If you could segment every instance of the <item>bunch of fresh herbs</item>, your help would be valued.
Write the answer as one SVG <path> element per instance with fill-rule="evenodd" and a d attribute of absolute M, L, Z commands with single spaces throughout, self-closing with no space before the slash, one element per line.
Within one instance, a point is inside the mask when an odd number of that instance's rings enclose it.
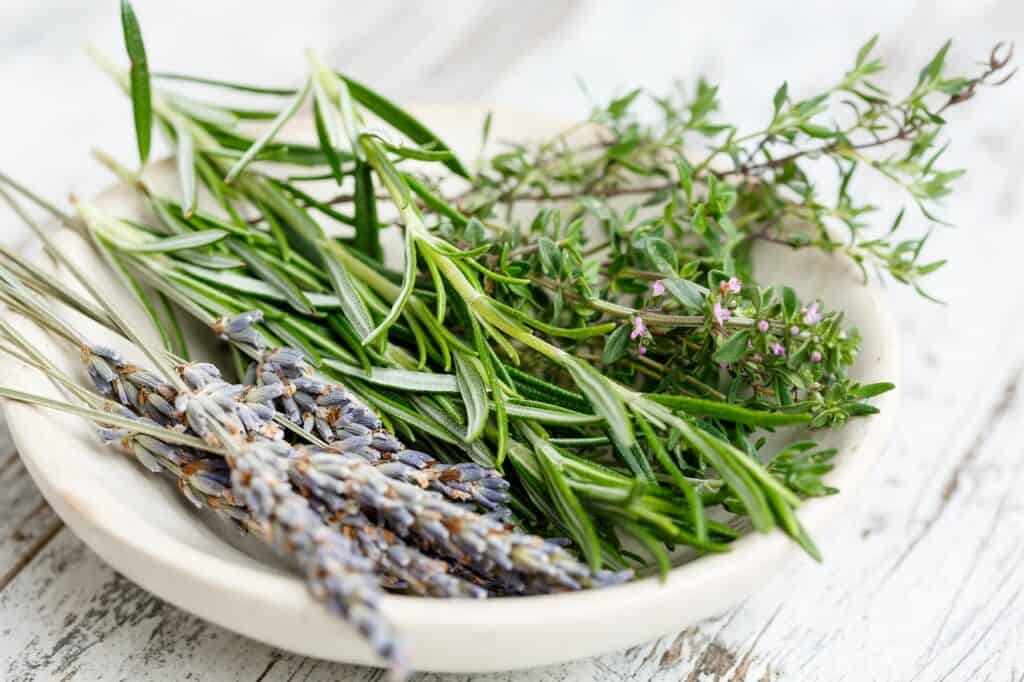
<path fill-rule="evenodd" d="M 962 171 L 942 167 L 944 115 L 985 88 L 1007 81 L 1011 51 L 997 45 L 976 76 L 950 75 L 944 44 L 904 95 L 889 94 L 874 81 L 883 66 L 869 40 L 834 86 L 807 98 L 793 97 L 784 82 L 774 94 L 763 129 L 745 132 L 721 118 L 717 87 L 701 80 L 694 91 L 653 97 L 639 88 L 594 109 L 587 119 L 544 141 L 508 144 L 475 166 L 462 162 L 430 128 L 382 95 L 310 54 L 303 84 L 293 90 L 149 71 L 138 22 L 126 1 L 122 12 L 129 70 L 95 57 L 132 99 L 140 171 L 98 157 L 142 193 L 153 214 L 143 225 L 81 201 L 72 218 L 13 182 L 8 183 L 87 235 L 151 315 L 168 351 L 188 358 L 178 318 L 183 313 L 207 323 L 253 309 L 264 315 L 257 329 L 271 344 L 299 349 L 322 374 L 342 383 L 381 414 L 392 431 L 442 460 L 498 467 L 512 482 L 516 522 L 539 532 L 568 536 L 593 569 L 650 564 L 667 571 L 670 549 L 684 544 L 700 552 L 724 552 L 738 531 L 727 519 L 745 516 L 758 532 L 780 528 L 817 557 L 794 512 L 802 498 L 834 493 L 823 481 L 835 453 L 806 440 L 773 453 L 764 433 L 786 427 L 833 428 L 877 411 L 867 402 L 892 384 L 861 385 L 849 377 L 860 337 L 826 301 L 800 298 L 786 282 L 758 283 L 751 250 L 760 240 L 826 251 L 914 286 L 944 263 L 923 256 L 937 207 Z M 903 209 L 882 230 L 874 229 L 879 208 L 851 193 L 858 172 L 875 172 L 904 187 L 926 228 L 908 237 Z M 155 127 L 176 150 L 181 194 L 167 197 L 142 180 Z M 312 106 L 316 145 L 282 140 L 281 129 L 306 106 Z M 380 232 L 393 223 L 403 232 L 399 270 L 387 268 Z M 218 103 L 215 93 L 279 98 L 280 106 L 264 109 Z M 828 163 L 839 177 L 837 196 L 825 197 L 812 179 Z M 211 98 L 186 97 L 173 89 L 181 81 L 210 88 Z M 659 113 L 654 122 L 636 112 L 642 99 L 652 101 Z M 200 187 L 213 197 L 209 209 L 198 205 Z M 249 133 L 251 122 L 264 122 L 262 134 Z"/>

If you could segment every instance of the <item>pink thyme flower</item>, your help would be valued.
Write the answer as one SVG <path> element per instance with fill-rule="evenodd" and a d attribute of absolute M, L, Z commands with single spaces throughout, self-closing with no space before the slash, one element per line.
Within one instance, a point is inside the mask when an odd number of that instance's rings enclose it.
<path fill-rule="evenodd" d="M 757 324 L 757 329 L 761 332 L 767 332 L 769 329 L 769 323 L 765 320 L 760 320 Z"/>
<path fill-rule="evenodd" d="M 638 354 L 642 356 L 646 355 L 647 349 L 645 345 L 642 344 L 638 346 Z"/>
<path fill-rule="evenodd" d="M 637 316 L 633 320 L 632 330 L 630 334 L 630 339 L 633 340 L 645 336 L 647 333 L 647 329 L 643 320 L 642 317 Z"/>
<path fill-rule="evenodd" d="M 759 354 L 755 353 L 752 357 L 753 362 L 758 363 L 762 362 L 763 361 L 763 357 Z"/>
<path fill-rule="evenodd" d="M 800 330 L 800 329 L 797 325 L 793 325 L 790 329 L 790 334 L 795 336 L 795 335 L 799 334 Z"/>
<path fill-rule="evenodd" d="M 713 306 L 713 317 L 716 323 L 720 326 L 724 326 L 725 323 L 732 315 L 731 311 L 721 305 L 721 303 L 716 301 Z"/>
<path fill-rule="evenodd" d="M 820 308 L 819 303 L 815 302 L 802 309 L 803 315 L 803 322 L 807 325 L 813 325 L 820 321 L 823 316 L 818 308 Z"/>
<path fill-rule="evenodd" d="M 822 361 L 822 355 L 819 351 L 815 350 L 811 354 L 810 358 L 812 362 L 817 363 Z"/>
<path fill-rule="evenodd" d="M 738 278 L 734 277 L 720 283 L 720 290 L 723 295 L 726 295 L 730 293 L 737 294 L 741 292 L 742 288 L 742 283 Z"/>
<path fill-rule="evenodd" d="M 769 346 L 769 349 L 772 354 L 776 356 L 781 356 L 785 355 L 785 349 L 783 345 L 779 342 L 775 342 Z"/>
<path fill-rule="evenodd" d="M 651 287 L 651 291 L 654 297 L 659 297 L 665 295 L 666 289 L 663 280 L 657 280 L 652 283 Z"/>

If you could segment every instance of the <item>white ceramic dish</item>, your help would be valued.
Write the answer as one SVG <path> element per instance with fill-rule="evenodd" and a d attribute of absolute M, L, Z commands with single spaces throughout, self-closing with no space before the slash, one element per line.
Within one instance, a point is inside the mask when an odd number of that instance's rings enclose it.
<path fill-rule="evenodd" d="M 209 621 L 283 649 L 331 660 L 374 665 L 374 657 L 351 628 L 330 616 L 309 597 L 301 581 L 272 564 L 259 563 L 222 539 L 196 516 L 172 487 L 99 443 L 82 420 L 24 405 L 5 403 L 4 408 L 15 441 L 28 470 L 51 505 L 74 532 L 114 568 L 162 598 Z M 609 589 L 548 596 L 481 601 L 446 601 L 398 596 L 386 596 L 381 607 L 408 643 L 414 669 L 432 671 L 492 671 L 531 667 L 581 658 L 647 641 L 729 608 L 802 551 L 780 533 L 743 536 L 729 554 L 701 558 L 673 569 L 664 584 L 651 577 Z M 882 293 L 873 283 L 865 285 L 852 263 L 809 251 L 798 252 L 767 246 L 758 252 L 758 275 L 761 282 L 784 281 L 847 312 L 847 320 L 859 327 L 865 340 L 853 375 L 863 382 L 899 379 L 895 330 Z M 843 491 L 837 496 L 807 502 L 798 514 L 813 536 L 822 536 L 845 503 L 857 495 L 866 473 L 886 445 L 896 407 L 895 392 L 877 399 L 881 415 L 855 420 L 840 431 L 815 436 L 840 451 L 829 482 Z M 476 154 L 483 108 L 425 108 L 419 112 L 464 156 Z M 95 276 L 96 285 L 144 327 L 144 318 L 85 243 L 67 231 L 59 235 L 69 254 Z M 557 123 L 537 116 L 497 112 L 493 139 L 536 136 L 557 131 Z M 0 373 L 6 386 L 59 397 L 54 387 L 37 372 L 0 355 Z M 139 214 L 141 206 L 126 187 L 114 187 L 96 200 L 118 215 Z M 18 320 L 21 327 L 68 370 L 79 372 L 76 356 Z M 173 166 L 164 163 L 153 168 L 153 182 L 174 186 Z M 91 338 L 112 340 L 97 329 Z"/>

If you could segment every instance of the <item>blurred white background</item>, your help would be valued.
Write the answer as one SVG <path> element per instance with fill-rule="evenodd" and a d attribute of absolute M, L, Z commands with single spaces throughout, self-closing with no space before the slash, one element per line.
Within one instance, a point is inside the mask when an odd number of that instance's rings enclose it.
<path fill-rule="evenodd" d="M 1017 481 L 1024 458 L 1019 436 L 1024 404 L 1017 387 L 1024 361 L 1024 290 L 1020 276 L 1024 92 L 1024 78 L 951 112 L 949 165 L 969 168 L 945 214 L 961 228 L 939 230 L 932 246 L 934 255 L 954 260 L 929 287 L 950 305 L 927 305 L 905 289 L 893 287 L 892 300 L 904 338 L 905 371 L 899 433 L 867 491 L 832 537 L 819 539 L 828 561 L 822 566 L 801 563 L 785 576 L 766 576 L 764 589 L 730 614 L 654 644 L 572 665 L 508 676 L 515 680 L 652 679 L 928 680 L 1021 679 L 1024 670 L 1024 612 L 1020 607 L 1024 504 Z M 946 37 L 955 38 L 949 61 L 953 69 L 966 69 L 1000 40 L 1024 42 L 1024 4 L 1018 0 L 799 2 L 536 0 L 475 2 L 135 1 L 152 68 L 273 84 L 297 84 L 304 74 L 304 48 L 312 46 L 336 66 L 400 101 L 482 102 L 510 110 L 533 110 L 574 119 L 590 110 L 577 78 L 598 101 L 638 85 L 664 90 L 677 78 L 691 84 L 700 74 L 722 84 L 724 111 L 731 119 L 752 126 L 768 117 L 772 93 L 783 79 L 797 98 L 838 79 L 866 38 L 880 32 L 879 54 L 893 67 L 880 81 L 895 86 L 908 83 Z M 240 638 L 138 594 L 64 530 L 20 567 L 21 556 L 6 557 L 0 572 L 19 570 L 0 586 L 0 676 L 9 680 L 77 676 L 84 679 L 372 679 L 367 671 L 307 661 Z M 91 64 L 82 47 L 90 43 L 123 60 L 116 1 L 6 0 L 0 7 L 0 168 L 50 196 L 91 195 L 111 182 L 87 155 L 97 145 L 126 160 L 135 157 L 128 100 Z M 75 624 L 106 590 L 115 607 L 121 591 L 152 612 Z M 14 244 L 25 234 L 5 215 L 0 242 Z M 893 188 L 871 187 L 879 203 L 897 205 L 903 199 Z"/>

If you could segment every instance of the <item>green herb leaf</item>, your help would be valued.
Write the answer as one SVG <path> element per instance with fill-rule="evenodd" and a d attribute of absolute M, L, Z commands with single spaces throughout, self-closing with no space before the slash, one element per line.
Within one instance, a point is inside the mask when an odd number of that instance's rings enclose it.
<path fill-rule="evenodd" d="M 259 138 L 257 138 L 244 154 L 231 168 L 224 179 L 224 183 L 231 184 L 238 176 L 274 138 L 288 121 L 294 116 L 308 96 L 311 86 L 311 81 L 307 81 L 301 90 L 289 101 Z"/>
<path fill-rule="evenodd" d="M 397 207 L 400 211 L 410 204 L 410 190 L 402 175 L 394 166 L 388 158 L 376 137 L 364 134 L 359 137 L 358 144 L 366 155 L 369 162 L 377 173 L 388 192 L 394 199 Z"/>
<path fill-rule="evenodd" d="M 422 147 L 428 147 L 440 151 L 449 151 L 450 149 L 441 139 L 411 115 L 392 102 L 363 84 L 343 75 L 341 77 L 347 85 L 352 98 L 381 119 Z M 443 163 L 455 173 L 467 178 L 469 174 L 455 155 Z"/>
<path fill-rule="evenodd" d="M 136 244 L 124 243 L 118 243 L 117 248 L 122 251 L 137 253 L 166 253 L 198 248 L 219 242 L 227 237 L 228 233 L 222 230 L 213 229 L 191 232 Z"/>
<path fill-rule="evenodd" d="M 185 125 L 178 123 L 175 127 L 177 142 L 176 154 L 178 171 L 182 194 L 181 202 L 183 217 L 187 219 L 191 217 L 197 207 L 198 195 L 197 190 L 194 142 L 192 134 Z"/>
<path fill-rule="evenodd" d="M 527 419 L 541 423 L 565 426 L 581 426 L 599 423 L 604 420 L 602 416 L 579 412 L 541 402 L 518 400 L 509 400 L 506 408 L 509 415 L 521 419 Z"/>
<path fill-rule="evenodd" d="M 370 315 L 362 299 L 358 294 L 343 263 L 339 253 L 342 248 L 330 240 L 321 240 L 319 244 L 321 249 L 325 252 L 324 261 L 335 292 L 341 304 L 342 312 L 362 342 L 369 337 L 373 330 Z"/>
<path fill-rule="evenodd" d="M 610 381 L 600 374 L 589 364 L 573 359 L 567 359 L 564 366 L 570 374 L 579 390 L 583 393 L 598 415 L 604 418 L 614 441 L 622 448 L 632 448 L 635 442 L 632 425 L 625 408 L 614 387 Z"/>
<path fill-rule="evenodd" d="M 678 266 L 678 260 L 675 251 L 671 245 L 663 239 L 652 237 L 648 237 L 645 241 L 645 250 L 656 270 L 669 277 L 676 277 Z"/>
<path fill-rule="evenodd" d="M 747 425 L 766 428 L 807 423 L 811 420 L 811 414 L 803 412 L 775 412 L 750 409 L 724 402 L 684 396 L 648 393 L 646 397 L 658 403 L 694 416 L 707 416 Z"/>
<path fill-rule="evenodd" d="M 236 241 L 228 242 L 228 248 L 243 260 L 265 282 L 277 290 L 294 309 L 304 314 L 311 314 L 315 312 L 313 305 L 303 292 L 296 287 L 288 278 L 283 275 L 270 263 L 265 260 L 260 252 Z"/>
<path fill-rule="evenodd" d="M 460 389 L 456 376 L 451 375 L 381 367 L 375 367 L 368 372 L 362 368 L 334 358 L 326 357 L 323 362 L 325 366 L 335 370 L 349 377 L 354 377 L 378 385 L 405 392 L 440 393 L 459 393 Z"/>
<path fill-rule="evenodd" d="M 338 147 L 340 140 L 340 130 L 338 126 L 338 115 L 334 107 L 330 102 L 317 80 L 313 78 L 312 82 L 313 92 L 313 106 L 315 127 L 320 148 L 324 155 L 335 179 L 339 185 L 344 182 L 344 174 L 342 170 Z"/>
<path fill-rule="evenodd" d="M 411 229 L 405 229 L 405 263 L 402 286 L 398 295 L 387 315 L 378 325 L 363 341 L 364 346 L 369 345 L 382 336 L 395 322 L 401 314 L 414 289 L 416 280 L 417 246 Z"/>
<path fill-rule="evenodd" d="M 719 363 L 728 364 L 734 363 L 740 359 L 746 354 L 750 337 L 750 333 L 746 329 L 733 334 L 724 344 L 717 349 L 713 355 L 714 361 Z"/>
<path fill-rule="evenodd" d="M 121 18 L 125 48 L 130 60 L 129 80 L 139 158 L 142 164 L 146 163 L 150 154 L 152 126 L 152 101 L 146 53 L 139 23 L 129 0 L 121 0 Z"/>
<path fill-rule="evenodd" d="M 454 357 L 456 368 L 456 377 L 458 386 L 466 412 L 466 430 L 464 438 L 468 443 L 480 437 L 486 424 L 489 409 L 488 405 L 487 392 L 483 374 L 477 360 L 460 352 L 455 352 Z"/>
<path fill-rule="evenodd" d="M 606 365 L 612 365 L 624 356 L 628 347 L 629 341 L 630 328 L 624 325 L 620 325 L 606 338 L 601 357 L 601 364 Z"/>
<path fill-rule="evenodd" d="M 560 458 L 556 449 L 538 435 L 530 426 L 525 431 L 535 451 L 542 475 L 547 485 L 547 492 L 557 512 L 558 517 L 586 558 L 592 570 L 598 570 L 601 565 L 601 548 L 596 531 L 588 516 L 566 479 L 558 463 Z"/>
<path fill-rule="evenodd" d="M 706 291 L 695 283 L 687 279 L 674 278 L 662 280 L 662 282 L 668 292 L 685 307 L 692 311 L 699 311 L 703 309 Z"/>
<path fill-rule="evenodd" d="M 213 86 L 243 92 L 261 94 L 287 96 L 294 95 L 297 90 L 290 88 L 276 88 L 239 83 L 204 77 L 170 72 L 153 72 L 152 77 L 157 79 L 181 81 Z"/>
<path fill-rule="evenodd" d="M 376 204 L 375 190 L 370 165 L 357 159 L 355 169 L 355 221 L 356 233 L 353 245 L 368 256 L 376 260 L 382 260 Z"/>

